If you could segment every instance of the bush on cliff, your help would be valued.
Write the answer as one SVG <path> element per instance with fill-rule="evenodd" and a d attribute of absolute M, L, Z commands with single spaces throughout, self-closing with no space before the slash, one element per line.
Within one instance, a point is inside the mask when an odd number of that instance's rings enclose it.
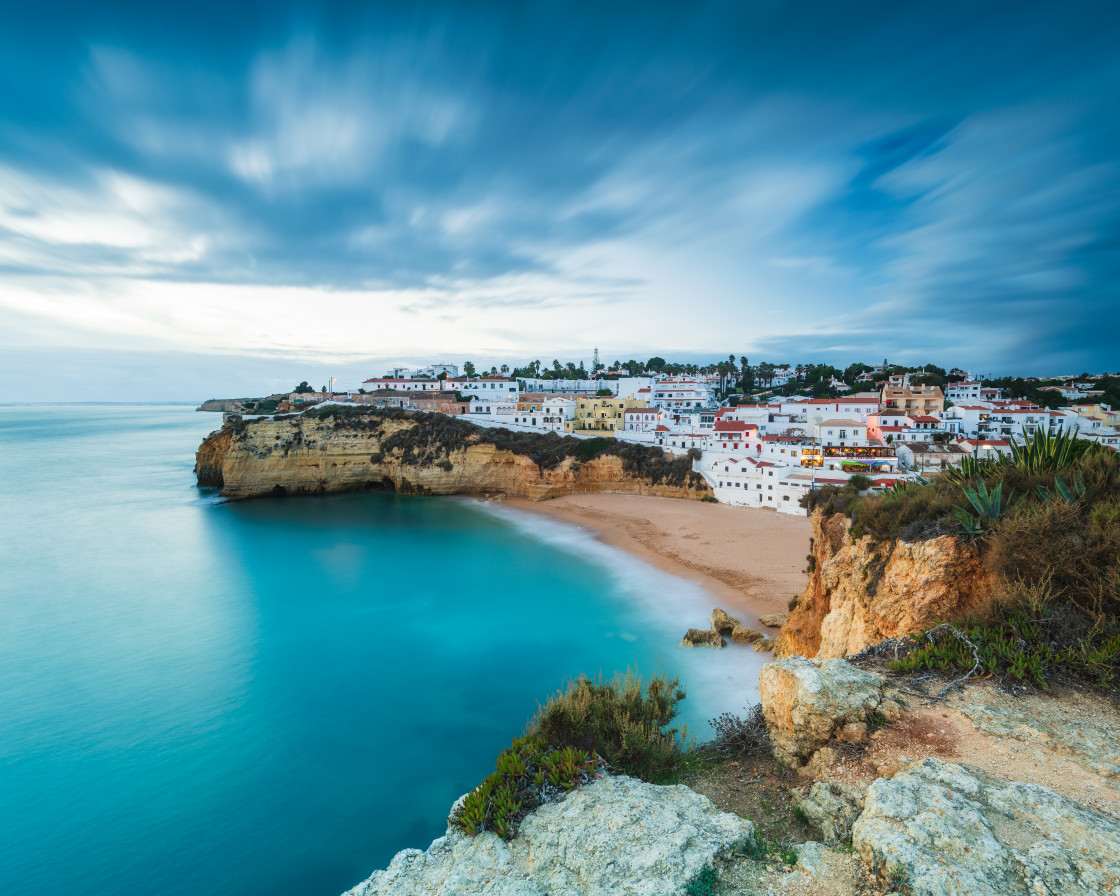
<path fill-rule="evenodd" d="M 1005 505 L 976 542 L 994 579 L 993 598 L 982 613 L 964 622 L 969 637 L 978 645 L 984 670 L 1044 686 L 1046 679 L 1064 671 L 1103 685 L 1116 684 L 1120 673 L 1120 459 L 1112 452 L 1086 450 L 1072 453 L 1067 465 L 1044 470 L 1008 465 L 997 466 L 989 475 L 1005 474 L 998 482 L 1013 483 L 1017 498 Z M 941 637 L 911 654 L 901 668 L 972 668 L 973 652 L 957 639 L 953 644 Z"/>
<path fill-rule="evenodd" d="M 614 769 L 656 783 L 668 781 L 679 773 L 691 742 L 685 727 L 670 727 L 686 694 L 678 680 L 655 675 L 646 685 L 638 676 L 628 673 L 596 681 L 581 677 L 571 682 L 565 690 L 557 693 L 541 708 L 530 724 L 530 731 L 554 747 L 573 747 L 597 753 Z"/>
<path fill-rule="evenodd" d="M 530 721 L 525 736 L 516 739 L 496 760 L 496 770 L 466 796 L 450 820 L 471 836 L 487 829 L 508 840 L 513 837 L 521 820 L 531 811 L 611 769 L 658 783 L 672 779 L 682 768 L 689 743 L 686 729 L 670 727 L 686 694 L 677 679 L 655 676 L 646 684 L 632 673 L 594 682 L 584 676 L 571 682 L 565 690 L 555 693 Z"/>
<path fill-rule="evenodd" d="M 971 539 L 993 577 L 992 599 L 980 614 L 958 622 L 977 649 L 983 670 L 1041 686 L 1054 674 L 1069 673 L 1109 686 L 1120 679 L 1120 456 L 1081 439 L 1040 435 L 1015 446 L 1012 458 L 966 462 L 961 471 L 923 484 L 909 484 L 878 495 L 855 495 L 852 489 L 822 489 L 806 497 L 805 504 L 824 513 L 845 513 L 852 521 L 850 536 L 912 541 L 943 534 L 955 534 Z M 922 643 L 899 665 L 900 670 L 933 669 L 969 671 L 976 662 L 973 647 L 941 628 L 930 643 Z"/>
<path fill-rule="evenodd" d="M 590 752 L 569 748 L 551 748 L 538 736 L 515 738 L 510 747 L 497 758 L 495 771 L 465 797 L 462 804 L 451 819 L 467 834 L 474 835 L 488 829 L 506 840 L 512 839 L 521 820 L 534 809 L 593 779 L 602 760 Z"/>

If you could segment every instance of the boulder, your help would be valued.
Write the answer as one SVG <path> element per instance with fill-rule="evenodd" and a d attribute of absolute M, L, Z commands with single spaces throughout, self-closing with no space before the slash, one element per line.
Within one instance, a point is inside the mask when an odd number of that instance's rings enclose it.
<path fill-rule="evenodd" d="M 551 896 L 678 896 L 701 870 L 715 859 L 728 854 L 736 843 L 753 832 L 751 822 L 718 810 L 706 798 L 681 785 L 657 786 L 626 777 L 608 777 L 576 790 L 560 802 L 546 804 L 524 819 L 514 840 L 506 842 L 488 831 L 471 838 L 452 826 L 424 852 L 414 849 L 398 852 L 385 871 L 378 871 L 345 896 Z"/>
<path fill-rule="evenodd" d="M 726 643 L 724 639 L 718 632 L 711 630 L 689 629 L 684 636 L 681 642 L 681 646 L 690 647 L 703 646 L 721 648 L 725 647 Z"/>
<path fill-rule="evenodd" d="M 881 706 L 884 681 L 882 677 L 858 669 L 841 659 L 819 661 L 796 656 L 766 664 L 760 672 L 759 687 L 762 708 L 776 759 L 797 768 L 805 766 L 815 753 L 837 736 L 853 742 L 867 738 L 867 719 Z"/>
<path fill-rule="evenodd" d="M 868 867 L 896 888 L 914 896 L 938 896 L 967 893 L 973 896 L 1076 896 L 1120 892 L 1120 820 L 1070 802 L 1049 789 L 1036 785 L 1004 782 L 979 771 L 931 758 L 910 766 L 889 779 L 878 779 L 869 787 L 863 812 L 853 827 L 853 846 Z"/>
<path fill-rule="evenodd" d="M 793 790 L 793 803 L 803 813 L 808 824 L 822 835 L 824 843 L 834 845 L 850 842 L 852 826 L 862 810 L 864 791 L 852 785 L 836 782 L 816 782 L 804 793 Z"/>
<path fill-rule="evenodd" d="M 778 641 L 767 637 L 763 637 L 753 642 L 754 649 L 759 652 L 773 652 L 773 651 Z"/>
<path fill-rule="evenodd" d="M 767 627 L 780 628 L 788 618 L 788 614 L 784 613 L 767 614 L 760 617 L 760 623 Z"/>
<path fill-rule="evenodd" d="M 766 636 L 754 629 L 738 623 L 731 631 L 731 641 L 739 643 L 752 643 L 761 640 Z"/>
<path fill-rule="evenodd" d="M 741 623 L 721 608 L 715 608 L 712 612 L 710 618 L 712 630 L 724 634 L 730 634 L 736 626 L 740 625 Z"/>

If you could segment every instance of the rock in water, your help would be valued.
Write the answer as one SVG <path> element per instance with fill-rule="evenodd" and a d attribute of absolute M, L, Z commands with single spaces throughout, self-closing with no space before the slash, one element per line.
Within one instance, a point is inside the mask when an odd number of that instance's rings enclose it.
<path fill-rule="evenodd" d="M 730 634 L 736 626 L 740 625 L 741 623 L 721 608 L 714 608 L 710 617 L 711 626 L 712 630 L 724 634 Z"/>
<path fill-rule="evenodd" d="M 881 704 L 884 681 L 881 677 L 858 669 L 841 659 L 818 661 L 795 656 L 766 664 L 760 672 L 759 685 L 762 708 L 776 758 L 795 767 L 801 767 L 836 735 L 851 741 L 867 737 L 867 719 Z"/>
<path fill-rule="evenodd" d="M 711 630 L 689 629 L 686 633 L 681 642 L 681 646 L 687 647 L 704 646 L 720 648 L 725 647 L 726 643 L 724 639 L 718 632 Z"/>
<path fill-rule="evenodd" d="M 761 637 L 753 642 L 754 649 L 758 652 L 771 652 L 776 648 L 777 640 L 766 637 Z"/>
<path fill-rule="evenodd" d="M 626 777 L 611 777 L 576 790 L 561 802 L 546 804 L 522 821 L 517 837 L 507 843 L 489 831 L 471 838 L 452 826 L 424 852 L 416 849 L 400 851 L 386 868 L 348 892 L 347 896 L 616 896 L 678 896 L 701 870 L 717 857 L 727 854 L 735 843 L 753 832 L 751 822 L 718 810 L 706 798 L 681 785 L 660 787 Z"/>
<path fill-rule="evenodd" d="M 760 623 L 768 627 L 780 628 L 788 618 L 786 613 L 777 613 L 765 615 L 760 617 Z"/>
<path fill-rule="evenodd" d="M 1075 896 L 1120 893 L 1120 820 L 1077 805 L 1046 788 L 1030 784 L 1004 782 L 983 773 L 932 758 L 915 764 L 888 779 L 879 779 L 869 787 L 862 814 L 853 827 L 853 846 L 866 864 L 898 888 L 913 896 L 964 894 L 976 896 Z"/>
<path fill-rule="evenodd" d="M 731 641 L 739 643 L 752 643 L 763 639 L 764 637 L 761 633 L 754 629 L 741 624 L 735 626 L 731 632 Z"/>

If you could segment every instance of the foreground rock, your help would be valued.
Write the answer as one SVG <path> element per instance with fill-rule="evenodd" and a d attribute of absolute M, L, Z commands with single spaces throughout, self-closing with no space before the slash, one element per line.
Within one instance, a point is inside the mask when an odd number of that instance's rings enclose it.
<path fill-rule="evenodd" d="M 689 629 L 684 636 L 681 642 L 681 646 L 688 647 L 692 647 L 703 646 L 721 648 L 726 647 L 726 641 L 718 632 L 711 630 Z"/>
<path fill-rule="evenodd" d="M 805 794 L 795 792 L 793 802 L 804 815 L 807 823 L 821 834 L 824 844 L 835 845 L 850 842 L 852 826 L 861 813 L 865 794 L 860 788 L 839 782 L 815 782 Z"/>
<path fill-rule="evenodd" d="M 724 634 L 730 634 L 736 626 L 742 625 L 741 623 L 721 608 L 714 608 L 710 617 L 711 626 L 712 630 Z"/>
<path fill-rule="evenodd" d="M 856 743 L 867 739 L 869 721 L 882 703 L 883 677 L 857 669 L 840 659 L 820 661 L 795 656 L 767 664 L 760 672 L 759 687 L 762 706 L 775 757 L 780 761 L 796 768 L 805 767 L 833 738 Z"/>
<path fill-rule="evenodd" d="M 733 845 L 754 830 L 749 821 L 717 810 L 709 800 L 683 786 L 660 787 L 625 777 L 605 778 L 576 791 L 562 801 L 543 806 L 523 821 L 515 839 L 507 842 L 488 832 L 471 838 L 452 826 L 424 852 L 409 849 L 397 854 L 386 871 L 380 871 L 350 891 L 347 896 L 561 896 L 678 896 L 706 865 L 730 852 Z"/>
<path fill-rule="evenodd" d="M 980 772 L 935 759 L 926 759 L 887 779 L 877 779 L 868 790 L 863 812 L 853 827 L 853 846 L 866 864 L 886 880 L 913 896 L 938 896 L 967 893 L 973 896 L 1064 896 L 1120 893 L 1120 821 L 1108 815 L 1078 806 L 1046 788 L 1022 783 L 1006 783 Z"/>

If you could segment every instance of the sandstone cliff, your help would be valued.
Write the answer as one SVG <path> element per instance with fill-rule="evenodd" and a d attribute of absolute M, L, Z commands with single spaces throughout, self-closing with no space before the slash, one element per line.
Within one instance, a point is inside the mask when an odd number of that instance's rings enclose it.
<path fill-rule="evenodd" d="M 882 640 L 921 631 L 940 621 L 959 617 L 982 606 L 989 599 L 992 579 L 975 548 L 952 535 L 916 542 L 895 541 L 877 542 L 868 536 L 854 541 L 849 534 L 849 521 L 841 514 L 827 516 L 813 515 L 813 539 L 808 582 L 779 633 L 777 653 L 782 656 L 797 654 L 821 659 L 843 657 Z"/>
<path fill-rule="evenodd" d="M 433 414 L 370 411 L 330 417 L 300 416 L 231 421 L 205 439 L 197 451 L 195 469 L 200 486 L 221 488 L 224 497 L 243 498 L 272 494 L 312 494 L 383 488 L 406 494 L 442 495 L 476 493 L 521 496 L 539 500 L 572 493 L 610 492 L 698 499 L 712 493 L 701 477 L 687 472 L 687 461 L 662 459 L 658 452 L 639 446 L 615 446 L 588 459 L 563 453 L 577 442 L 552 436 L 512 437 Z"/>

